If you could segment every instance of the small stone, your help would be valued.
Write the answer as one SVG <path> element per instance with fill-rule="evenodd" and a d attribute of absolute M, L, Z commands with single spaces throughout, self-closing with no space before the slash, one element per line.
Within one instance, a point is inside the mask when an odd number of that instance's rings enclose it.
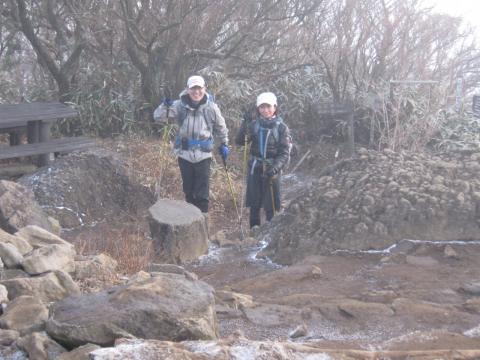
<path fill-rule="evenodd" d="M 459 256 L 457 252 L 449 245 L 446 245 L 444 249 L 444 254 L 445 258 L 451 259 L 455 259 L 458 260 L 459 258 Z"/>
<path fill-rule="evenodd" d="M 307 328 L 305 324 L 304 324 L 297 326 L 289 335 L 290 339 L 291 337 L 292 339 L 306 336 L 308 332 Z"/>
<path fill-rule="evenodd" d="M 463 285 L 462 285 L 460 289 L 472 295 L 479 296 L 480 294 L 480 282 L 470 282 L 472 283 L 467 283 Z"/>

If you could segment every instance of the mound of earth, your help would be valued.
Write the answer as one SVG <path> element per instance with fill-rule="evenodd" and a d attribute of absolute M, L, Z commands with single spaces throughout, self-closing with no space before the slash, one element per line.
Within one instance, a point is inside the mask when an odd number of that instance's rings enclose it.
<path fill-rule="evenodd" d="M 141 185 L 133 183 L 119 165 L 113 162 L 112 157 L 88 153 L 72 154 L 58 159 L 50 166 L 41 168 L 36 173 L 20 178 L 18 182 L 33 190 L 36 200 L 47 213 L 58 220 L 62 228 L 71 229 L 87 224 L 92 224 L 107 219 L 111 220 L 125 215 L 135 216 L 147 211 L 154 201 L 154 196 L 149 189 Z"/>
<path fill-rule="evenodd" d="M 271 238 L 269 244 L 263 253 L 277 263 L 290 264 L 299 261 L 312 254 L 323 254 L 338 250 L 359 250 L 384 249 L 403 239 L 434 240 L 472 240 L 480 238 L 480 180 L 478 176 L 480 169 L 480 153 L 461 153 L 433 156 L 422 154 L 398 153 L 388 150 L 381 152 L 360 149 L 356 158 L 343 160 L 314 174 L 315 180 L 303 186 L 298 195 L 280 215 L 260 230 L 258 236 Z"/>

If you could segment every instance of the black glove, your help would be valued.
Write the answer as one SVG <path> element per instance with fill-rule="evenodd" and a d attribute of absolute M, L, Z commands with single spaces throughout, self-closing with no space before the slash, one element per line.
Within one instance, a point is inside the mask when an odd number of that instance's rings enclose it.
<path fill-rule="evenodd" d="M 168 107 L 171 107 L 173 104 L 173 100 L 167 97 L 163 100 L 163 104 Z"/>
<path fill-rule="evenodd" d="M 267 169 L 266 176 L 269 177 L 273 177 L 278 174 L 278 169 L 276 167 L 272 166 Z"/>

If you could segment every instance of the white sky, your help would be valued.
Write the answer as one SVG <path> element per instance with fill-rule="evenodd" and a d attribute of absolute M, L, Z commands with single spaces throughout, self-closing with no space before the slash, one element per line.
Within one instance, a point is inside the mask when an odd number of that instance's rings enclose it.
<path fill-rule="evenodd" d="M 480 39 L 480 0 L 424 0 L 424 4 L 428 6 L 432 6 L 439 12 L 462 17 L 467 22 L 471 25 L 476 28 L 477 38 Z"/>

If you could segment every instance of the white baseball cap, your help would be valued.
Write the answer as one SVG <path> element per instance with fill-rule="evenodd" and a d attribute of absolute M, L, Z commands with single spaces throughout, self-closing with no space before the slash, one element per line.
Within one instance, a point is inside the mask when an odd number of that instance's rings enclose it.
<path fill-rule="evenodd" d="M 187 81 L 187 86 L 189 89 L 196 86 L 205 87 L 205 81 L 203 78 L 203 77 L 196 75 L 189 77 Z"/>
<path fill-rule="evenodd" d="M 269 105 L 276 106 L 277 104 L 277 99 L 275 95 L 271 92 L 264 92 L 266 93 L 262 93 L 257 97 L 256 106 L 258 107 L 263 104 L 267 104 Z"/>

